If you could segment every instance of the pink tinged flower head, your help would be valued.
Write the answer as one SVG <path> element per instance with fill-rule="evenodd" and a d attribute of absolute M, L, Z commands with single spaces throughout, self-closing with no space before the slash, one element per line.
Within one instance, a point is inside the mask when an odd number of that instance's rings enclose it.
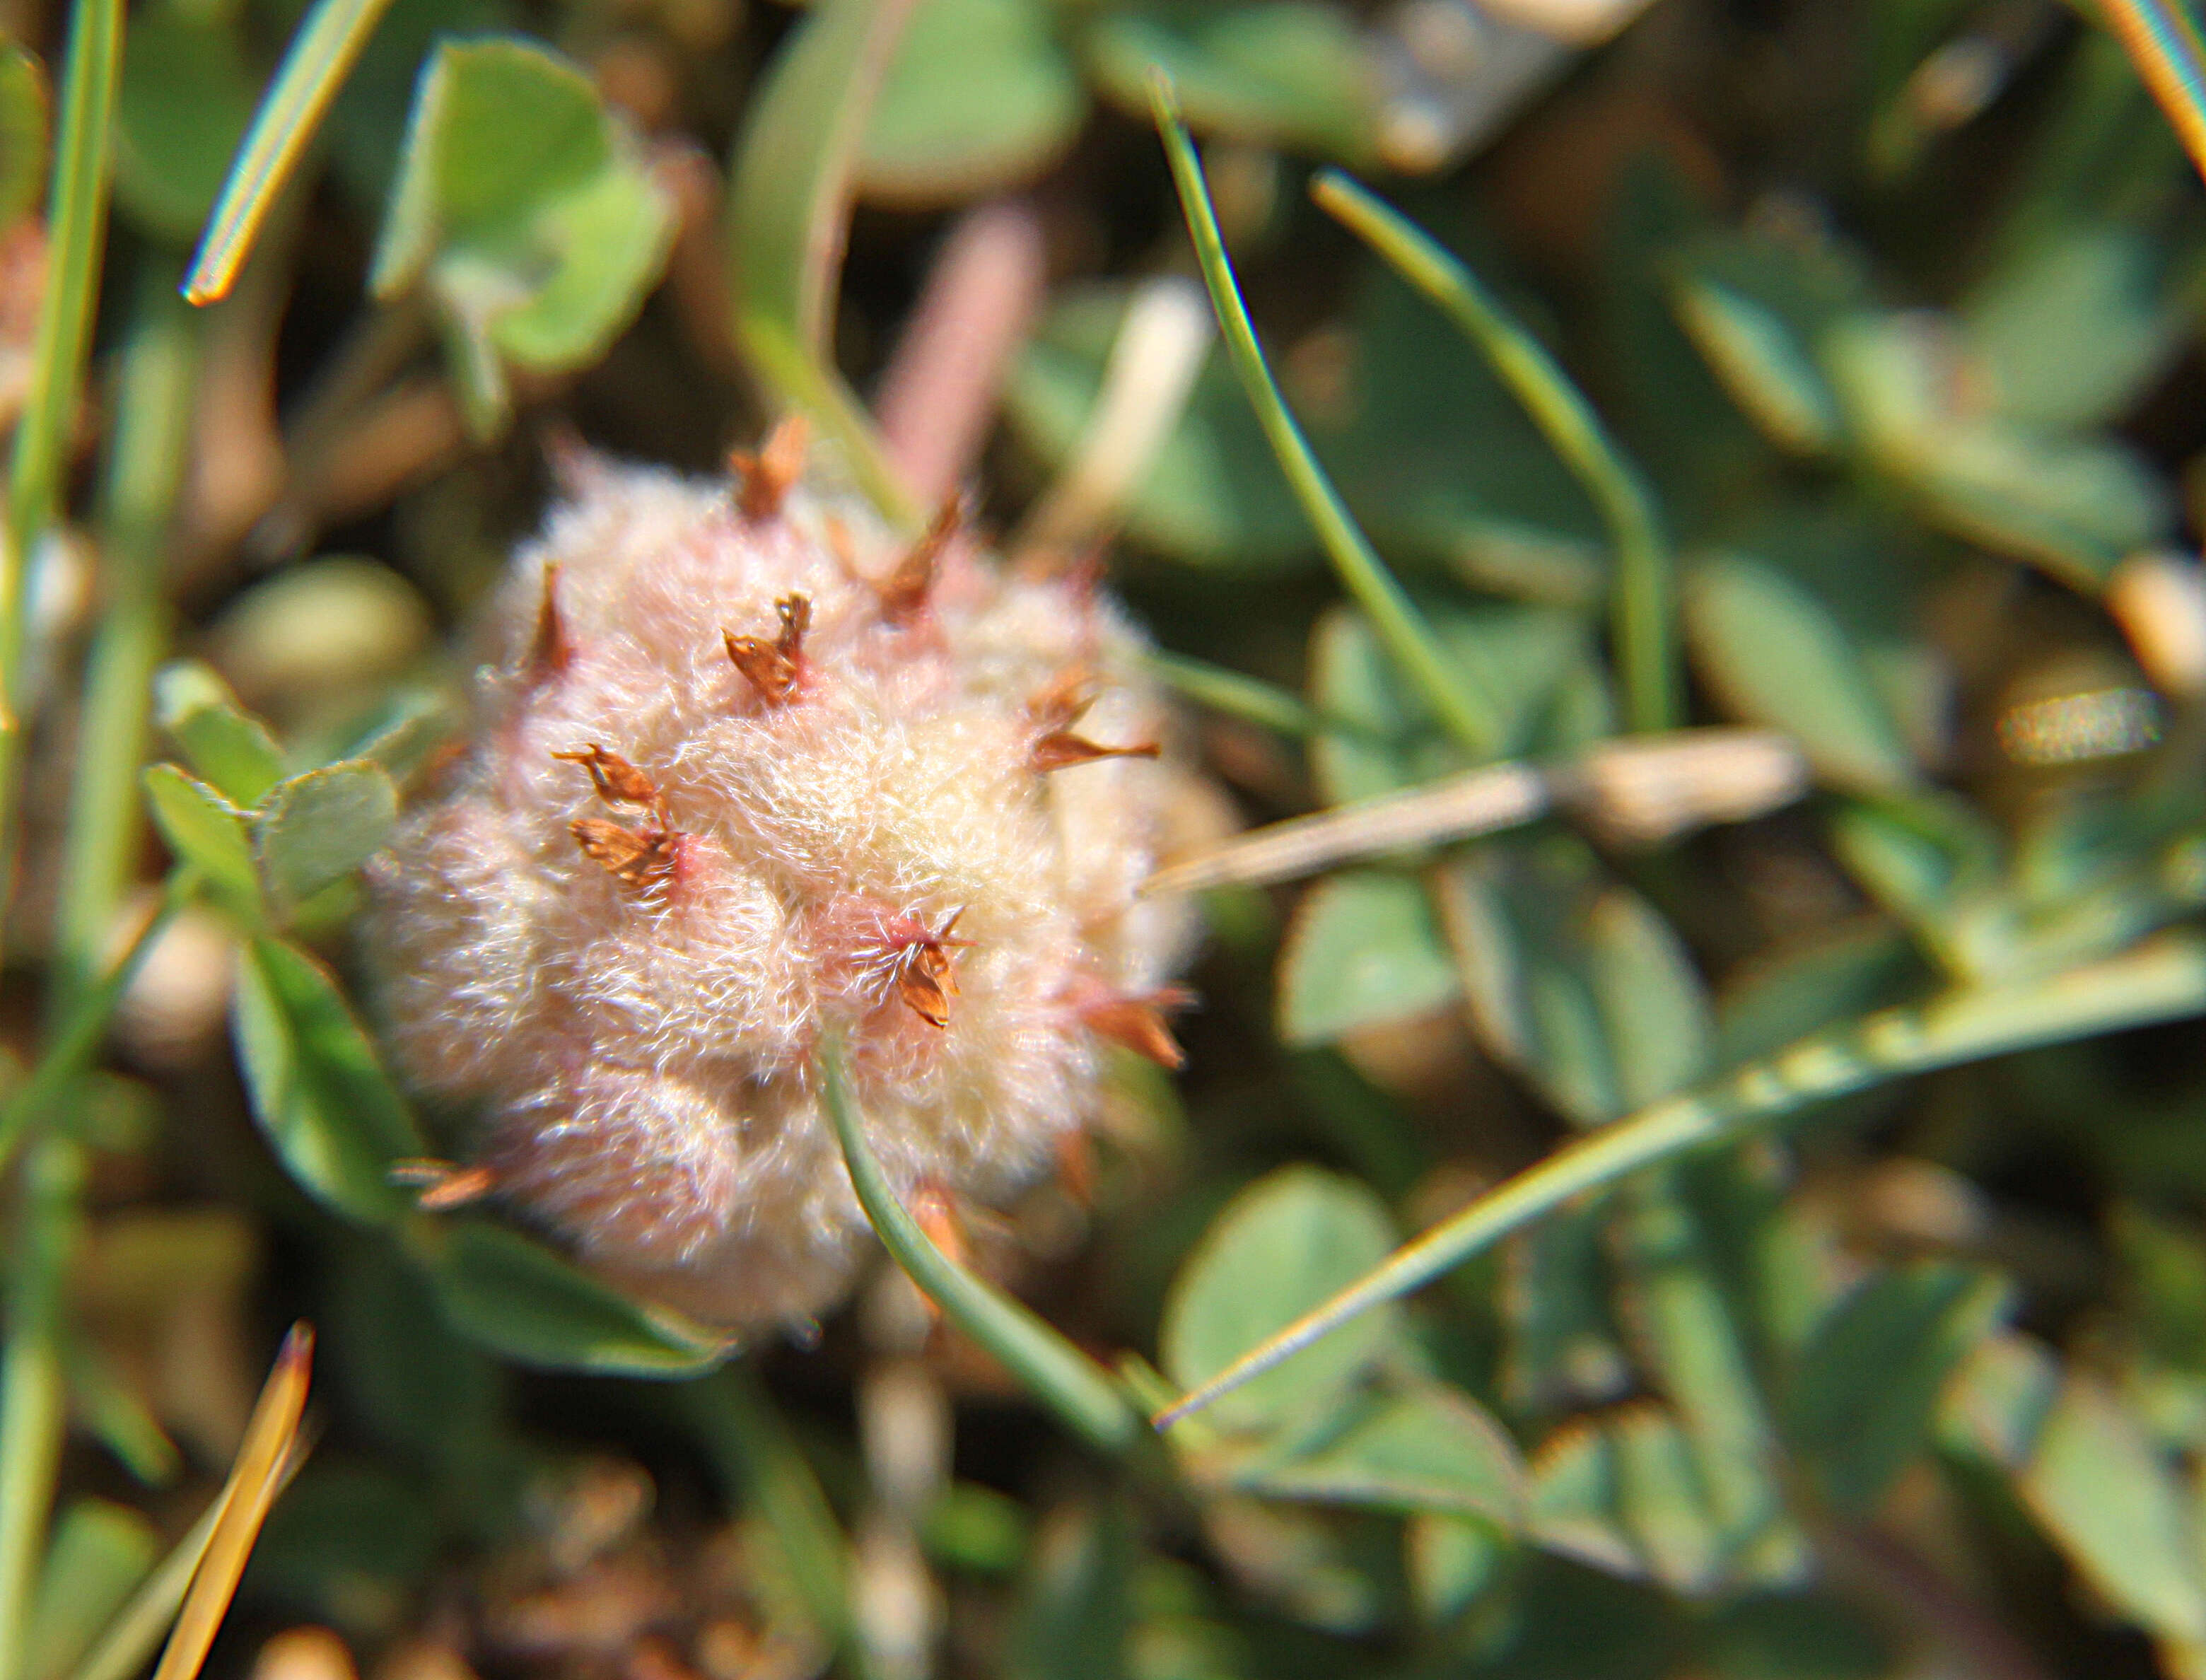
<path fill-rule="evenodd" d="M 826 1033 L 841 1034 L 876 1153 L 905 1194 L 999 1200 L 1038 1175 L 1094 1111 L 1106 1041 L 1177 1063 L 1162 1012 L 1192 932 L 1184 909 L 1135 897 L 1170 829 L 1206 806 L 1201 785 L 1160 745 L 1169 723 L 1130 627 L 1088 577 L 1007 575 L 946 515 L 915 544 L 897 545 L 856 499 L 807 480 L 784 433 L 730 485 L 592 462 L 502 588 L 469 749 L 373 870 L 371 934 L 390 1046 L 403 1073 L 428 1095 L 486 1117 L 481 1175 L 509 1201 L 621 1282 L 730 1325 L 802 1320 L 846 1290 L 866 1227 L 819 1101 L 815 1051 Z"/>

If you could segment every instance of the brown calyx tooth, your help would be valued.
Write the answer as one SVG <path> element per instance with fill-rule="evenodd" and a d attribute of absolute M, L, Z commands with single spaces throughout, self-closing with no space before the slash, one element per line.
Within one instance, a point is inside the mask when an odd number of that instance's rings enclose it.
<path fill-rule="evenodd" d="M 631 763 L 593 742 L 582 748 L 552 753 L 555 760 L 576 763 L 588 771 L 600 797 L 611 803 L 640 805 L 661 812 L 660 795 L 653 782 Z"/>
<path fill-rule="evenodd" d="M 1113 747 L 1095 742 L 1075 732 L 1071 726 L 1094 701 L 1093 677 L 1085 667 L 1076 666 L 1066 672 L 1028 706 L 1028 713 L 1040 731 L 1029 754 L 1030 768 L 1042 774 L 1105 758 L 1123 757 L 1157 758 L 1160 746 L 1154 742 Z"/>
<path fill-rule="evenodd" d="M 557 589 L 561 568 L 556 561 L 544 565 L 540 603 L 525 670 L 532 680 L 538 682 L 566 671 L 572 660 L 574 650 L 558 605 Z"/>
<path fill-rule="evenodd" d="M 797 687 L 803 671 L 803 640 L 811 622 L 810 598 L 798 593 L 780 598 L 775 604 L 782 627 L 773 641 L 723 630 L 724 642 L 731 662 L 757 691 L 764 703 L 773 705 L 785 701 Z"/>
<path fill-rule="evenodd" d="M 1105 995 L 1081 1006 L 1077 1017 L 1091 1031 L 1169 1069 L 1177 1070 L 1184 1065 L 1185 1056 L 1168 1027 L 1165 1012 L 1193 1004 L 1193 994 L 1180 987 L 1166 987 L 1143 995 Z"/>
<path fill-rule="evenodd" d="M 736 503 L 745 519 L 755 523 L 778 516 L 790 491 L 802 475 L 809 443 L 809 422 L 802 414 L 790 414 L 776 424 L 759 452 L 732 451 L 729 464 L 740 482 Z"/>
<path fill-rule="evenodd" d="M 651 825 L 641 831 L 601 818 L 578 818 L 568 825 L 584 855 L 629 887 L 644 887 L 671 872 L 676 836 L 671 829 L 662 796 L 652 780 L 630 762 L 593 742 L 585 748 L 552 754 L 554 760 L 578 764 L 589 772 L 599 797 L 610 804 L 641 806 L 650 813 Z"/>
<path fill-rule="evenodd" d="M 927 605 L 935 582 L 944 551 L 964 522 L 963 498 L 954 492 L 944 501 L 925 531 L 900 559 L 887 578 L 877 586 L 883 617 L 891 623 L 903 623 L 916 616 Z"/>
<path fill-rule="evenodd" d="M 640 832 L 605 819 L 582 818 L 569 823 L 569 829 L 584 855 L 626 885 L 640 889 L 651 885 L 670 874 L 673 865 L 675 835 L 661 827 Z"/>
<path fill-rule="evenodd" d="M 420 1211 L 433 1212 L 449 1211 L 480 1201 L 498 1189 L 498 1178 L 491 1167 L 481 1164 L 462 1166 L 439 1159 L 406 1159 L 393 1163 L 389 1176 L 396 1183 L 420 1188 L 414 1203 Z"/>
<path fill-rule="evenodd" d="M 899 998 L 925 1021 L 939 1030 L 947 1028 L 949 1004 L 959 995 L 951 950 L 971 946 L 972 941 L 952 937 L 952 931 L 963 911 L 962 908 L 951 914 L 939 931 L 915 940 L 905 947 L 894 972 Z"/>

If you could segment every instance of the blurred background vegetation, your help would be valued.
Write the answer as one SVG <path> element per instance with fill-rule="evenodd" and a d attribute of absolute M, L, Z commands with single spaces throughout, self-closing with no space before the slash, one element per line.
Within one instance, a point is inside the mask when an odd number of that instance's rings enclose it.
<path fill-rule="evenodd" d="M 218 1673 L 279 1680 L 745 1680 L 748 1676 L 1857 1677 L 2206 1674 L 2206 591 L 2192 548 L 2206 512 L 2206 200 L 2185 147 L 2196 36 L 2166 5 L 2000 0 L 0 0 L 0 420 L 9 452 L 0 604 L 5 1340 L 0 1363 L 0 1680 L 126 1680 L 152 1661 L 190 1580 Z M 966 1266 L 1006 1287 L 934 1315 L 889 1264 L 814 1336 L 747 1347 L 614 1294 L 493 1212 L 422 1212 L 392 1163 L 460 1152 L 380 1069 L 348 938 L 356 871 L 461 718 L 472 608 L 584 448 L 713 472 L 792 406 L 895 516 L 960 486 L 1012 555 L 1096 550 L 1155 638 L 1206 760 L 1252 825 L 1407 793 L 1279 878 L 1245 849 L 1189 861 L 1210 914 L 1183 1075 L 1122 1068 L 1087 1173 L 968 1218 Z M 1437 1225 L 1441 1236 L 1317 1345 L 1154 1438 L 1137 1421 Z M 1160 69 L 1201 149 L 1175 184 L 1150 104 Z M 303 1427 L 298 1342 L 253 1418 L 284 1325 L 319 1333 Z M 234 1598 L 221 1558 L 281 1487 Z M 1236 337 L 1228 253 L 1277 384 Z"/>

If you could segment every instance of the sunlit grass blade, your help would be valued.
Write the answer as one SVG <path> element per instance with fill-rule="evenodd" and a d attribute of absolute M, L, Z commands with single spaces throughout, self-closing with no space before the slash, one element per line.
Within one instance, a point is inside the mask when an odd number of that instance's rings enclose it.
<path fill-rule="evenodd" d="M 23 679 L 28 569 L 32 553 L 58 516 L 75 407 L 85 366 L 97 301 L 111 173 L 113 121 L 122 48 L 122 0 L 77 0 L 71 15 L 53 175 L 48 199 L 49 235 L 47 264 L 25 396 L 9 462 L 6 509 L 0 512 L 0 879 L 12 873 L 17 775 L 25 730 Z"/>
<path fill-rule="evenodd" d="M 197 306 L 214 302 L 227 295 L 259 229 L 391 0 L 319 0 L 299 29 L 271 85 L 265 95 L 217 200 L 182 290 L 187 300 Z"/>
<path fill-rule="evenodd" d="M 891 516 L 910 523 L 915 511 L 886 460 L 869 421 L 834 369 L 832 352 L 833 293 L 846 235 L 853 176 L 867 116 L 915 0 L 821 0 L 802 21 L 753 104 L 732 165 L 730 234 L 737 332 L 755 370 L 839 441 L 867 494 Z"/>
<path fill-rule="evenodd" d="M 1321 171 L 1310 188 L 1316 202 L 1367 242 L 1397 273 L 1439 307 L 1479 349 L 1594 501 L 1611 533 L 1618 568 L 1613 587 L 1613 634 L 1628 720 L 1635 731 L 1671 728 L 1678 713 L 1672 560 L 1653 494 L 1586 399 L 1537 338 L 1507 312 L 1469 270 L 1411 223 L 1337 170 Z"/>
<path fill-rule="evenodd" d="M 1265 360 L 1233 276 L 1200 164 L 1167 81 L 1160 71 L 1151 81 L 1152 108 L 1231 360 L 1280 467 L 1345 587 L 1364 612 L 1382 643 L 1452 737 L 1475 756 L 1489 756 L 1499 744 L 1499 729 L 1489 707 L 1450 668 L 1429 627 L 1356 526 L 1289 411 Z"/>
<path fill-rule="evenodd" d="M 873 1155 L 849 1091 L 842 1046 L 830 1042 L 820 1053 L 824 1099 L 860 1202 L 890 1254 L 956 1326 L 987 1350 L 1074 1431 L 1108 1453 L 1123 1454 L 1137 1447 L 1143 1438 L 1142 1416 L 1111 1376 L 1023 1306 L 948 1260 L 904 1208 Z"/>
<path fill-rule="evenodd" d="M 1204 1408 L 1363 1312 L 1409 1294 L 1576 1196 L 1612 1186 L 1628 1174 L 1831 1099 L 1916 1074 L 2017 1051 L 2206 1012 L 2206 938 L 2181 936 L 2161 938 L 2112 959 L 2031 982 L 1955 992 L 1923 1004 L 1891 1009 L 1804 1038 L 1786 1049 L 1588 1135 L 1509 1181 L 1398 1250 L 1385 1263 L 1157 1415 L 1160 1430 Z"/>
<path fill-rule="evenodd" d="M 289 1331 L 249 1421 L 244 1439 L 222 1494 L 206 1549 L 153 1674 L 153 1680 L 191 1680 L 197 1674 L 233 1596 L 262 1524 L 282 1483 L 285 1464 L 298 1433 L 309 1385 L 313 1341 L 312 1328 L 301 1321 Z"/>
<path fill-rule="evenodd" d="M 2196 167 L 2206 176 L 2206 45 L 2179 0 L 2106 0 L 2101 12 L 2174 129 Z"/>

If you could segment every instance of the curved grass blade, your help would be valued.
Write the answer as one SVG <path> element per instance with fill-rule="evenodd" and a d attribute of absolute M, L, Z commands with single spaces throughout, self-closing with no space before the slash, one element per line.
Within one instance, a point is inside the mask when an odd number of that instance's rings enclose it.
<path fill-rule="evenodd" d="M 319 0 L 297 33 L 253 121 L 209 219 L 182 293 L 194 305 L 212 304 L 228 294 L 261 227 L 391 0 Z"/>
<path fill-rule="evenodd" d="M 2102 15 L 2174 129 L 2195 166 L 2206 176 L 2206 46 L 2179 0 L 2103 0 Z"/>
<path fill-rule="evenodd" d="M 851 184 L 868 114 L 915 0 L 820 0 L 802 21 L 754 101 L 733 161 L 730 206 L 736 316 L 741 343 L 759 373 L 838 439 L 866 491 L 887 515 L 905 524 L 915 522 L 915 509 L 889 464 L 867 418 L 833 367 L 832 355 L 833 291 L 846 235 Z"/>
<path fill-rule="evenodd" d="M 1488 708 L 1464 686 L 1447 664 L 1430 629 L 1356 526 L 1294 420 L 1267 365 L 1232 273 L 1202 172 L 1167 79 L 1159 71 L 1151 81 L 1152 111 L 1164 144 L 1188 225 L 1232 364 L 1283 471 L 1349 593 L 1364 611 L 1382 642 L 1455 741 L 1478 758 L 1489 757 L 1498 748 L 1501 730 Z"/>
<path fill-rule="evenodd" d="M 248 1555 L 284 1477 L 285 1465 L 298 1433 L 309 1383 L 313 1340 L 312 1327 L 301 1321 L 288 1333 L 247 1427 L 247 1432 L 218 1502 L 207 1542 L 152 1680 L 191 1680 L 197 1675 L 241 1576 Z"/>
<path fill-rule="evenodd" d="M 848 1088 L 844 1052 L 839 1044 L 830 1042 L 820 1054 L 824 1099 L 860 1202 L 891 1255 L 955 1325 L 993 1355 L 1074 1431 L 1106 1452 L 1119 1456 L 1136 1448 L 1143 1439 L 1142 1418 L 1112 1377 L 1025 1308 L 949 1260 L 902 1205 L 871 1150 Z"/>
<path fill-rule="evenodd" d="M 1729 1138 L 1817 1102 L 1935 1069 L 2206 1011 L 2206 938 L 2180 935 L 2158 939 L 2111 959 L 2036 981 L 1955 992 L 1920 1004 L 1900 1006 L 1812 1035 L 1716 1081 L 1659 1102 L 1561 1149 L 1399 1249 L 1384 1264 L 1155 1415 L 1160 1431 L 1208 1405 L 1358 1314 L 1411 1292 L 1577 1195 L 1608 1187 L 1636 1171 Z"/>
<path fill-rule="evenodd" d="M 1672 727 L 1678 715 L 1673 564 L 1653 494 L 1585 398 L 1536 337 L 1507 312 L 1469 270 L 1415 225 L 1338 170 L 1326 170 L 1311 184 L 1313 200 L 1372 247 L 1399 276 L 1437 306 L 1476 345 L 1589 494 L 1610 531 L 1619 567 L 1613 587 L 1613 633 L 1630 726 L 1641 733 Z"/>

